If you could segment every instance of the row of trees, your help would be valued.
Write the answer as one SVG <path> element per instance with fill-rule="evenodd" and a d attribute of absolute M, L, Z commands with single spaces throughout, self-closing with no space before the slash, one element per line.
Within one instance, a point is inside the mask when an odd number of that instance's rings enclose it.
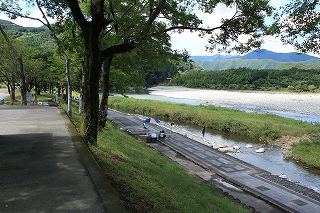
<path fill-rule="evenodd" d="M 220 71 L 190 71 L 182 73 L 173 78 L 171 84 L 193 88 L 204 88 L 224 90 L 286 90 L 298 92 L 315 91 L 320 89 L 320 70 L 303 70 L 295 68 L 287 70 L 254 70 L 246 68 L 238 68 L 240 69 L 235 69 Z"/>
<path fill-rule="evenodd" d="M 15 101 L 15 90 L 19 88 L 23 91 L 28 92 L 34 89 L 39 94 L 41 90 L 42 92 L 47 90 L 51 92 L 54 90 L 62 91 L 66 86 L 63 67 L 61 70 L 61 58 L 56 55 L 57 49 L 48 33 L 43 29 L 38 31 L 31 28 L 22 30 L 24 27 L 17 27 L 11 23 L 3 20 L 0 26 L 1 33 L 0 40 L 0 81 L 7 86 L 11 101 Z M 17 37 L 16 29 L 23 33 Z M 24 100 L 22 99 L 22 104 L 26 104 Z M 24 79 L 20 79 L 22 74 Z"/>
<path fill-rule="evenodd" d="M 264 20 L 266 16 L 271 16 L 274 8 L 269 5 L 267 0 L 248 1 L 236 0 L 227 1 L 157 0 L 137 1 L 101 0 L 89 1 L 67 0 L 25 0 L 26 5 L 37 6 L 42 13 L 43 19 L 34 18 L 21 12 L 19 1 L 13 1 L 1 0 L 1 10 L 11 18 L 24 17 L 40 20 L 51 32 L 51 36 L 55 39 L 59 52 L 65 62 L 66 80 L 68 87 L 68 100 L 70 100 L 72 88 L 70 77 L 70 54 L 76 55 L 81 67 L 80 82 L 81 99 L 83 104 L 82 122 L 80 133 L 86 141 L 92 144 L 96 143 L 99 123 L 102 128 L 106 120 L 109 89 L 115 84 L 111 77 L 112 72 L 115 76 L 132 75 L 136 81 L 133 67 L 138 66 L 143 67 L 152 64 L 161 63 L 165 59 L 180 55 L 170 49 L 170 35 L 173 31 L 178 33 L 187 30 L 199 33 L 201 37 L 206 34 L 210 34 L 208 50 L 216 49 L 227 52 L 236 51 L 242 53 L 254 48 L 259 48 L 263 42 L 262 36 L 269 33 L 280 33 L 281 29 L 290 28 L 282 23 L 280 18 L 274 26 L 266 26 Z M 196 12 L 200 11 L 207 14 L 213 14 L 218 5 L 223 5 L 227 8 L 232 8 L 234 13 L 232 17 L 221 19 L 219 24 L 212 26 L 204 26 Z M 314 9 L 310 1 L 302 1 L 297 7 L 304 3 L 304 8 Z M 112 66 L 115 60 L 121 61 L 119 67 L 127 65 L 125 69 L 118 69 Z M 53 18 L 57 22 L 53 28 L 49 23 L 47 17 Z M 126 64 L 127 57 L 132 58 L 139 63 Z M 99 89 L 103 87 L 103 94 L 101 102 L 99 102 Z M 150 58 L 153 63 L 147 62 L 145 58 Z M 309 13 L 309 9 L 301 12 Z M 283 37 L 283 41 L 290 37 Z M 283 12 L 292 12 L 287 9 Z M 70 117 L 72 112 L 67 111 Z M 142 54 L 149 57 L 141 57 Z M 187 54 L 180 54 L 181 57 Z M 135 57 L 131 56 L 131 52 Z"/>

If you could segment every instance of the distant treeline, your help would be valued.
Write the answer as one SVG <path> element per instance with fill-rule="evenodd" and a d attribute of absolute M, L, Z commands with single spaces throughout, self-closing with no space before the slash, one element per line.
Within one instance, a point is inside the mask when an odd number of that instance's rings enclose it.
<path fill-rule="evenodd" d="M 205 88 L 223 90 L 264 90 L 262 91 L 271 90 L 286 90 L 298 92 L 313 91 L 319 91 L 320 81 L 320 70 L 305 70 L 294 68 L 287 70 L 254 70 L 246 68 L 241 68 L 237 69 L 234 69 L 222 71 L 190 71 L 181 73 L 172 79 L 172 84 L 192 88 Z"/>

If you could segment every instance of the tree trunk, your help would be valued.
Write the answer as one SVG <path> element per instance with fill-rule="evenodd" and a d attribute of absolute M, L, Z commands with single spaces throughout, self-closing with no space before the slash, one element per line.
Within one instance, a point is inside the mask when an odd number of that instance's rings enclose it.
<path fill-rule="evenodd" d="M 19 54 L 18 60 L 17 58 L 18 62 L 18 69 L 20 81 L 20 85 L 21 99 L 21 105 L 27 105 L 26 90 L 25 77 L 23 67 L 22 57 Z"/>
<path fill-rule="evenodd" d="M 109 83 L 110 75 L 110 69 L 113 56 L 107 57 L 103 64 L 102 68 L 103 80 L 103 90 L 102 99 L 100 105 L 100 113 L 99 124 L 100 128 L 104 128 L 107 120 L 108 110 L 108 100 L 110 88 L 110 81 Z"/>
<path fill-rule="evenodd" d="M 81 80 L 80 91 L 79 106 L 79 115 L 82 115 L 84 110 L 83 98 L 83 94 L 84 80 L 84 73 L 85 67 L 84 62 L 85 61 L 81 60 L 81 71 L 80 76 Z"/>
<path fill-rule="evenodd" d="M 7 87 L 9 95 L 10 95 L 10 101 L 13 102 L 15 101 L 15 83 L 11 84 L 12 83 L 8 83 Z"/>
<path fill-rule="evenodd" d="M 67 113 L 70 118 L 72 117 L 72 88 L 70 74 L 70 61 L 69 57 L 65 54 L 64 53 L 62 54 L 65 60 L 66 66 L 66 74 L 67 84 L 66 99 L 67 97 L 68 108 Z"/>
<path fill-rule="evenodd" d="M 93 31 L 87 31 L 91 34 L 88 38 L 88 44 L 86 53 L 86 57 L 84 75 L 83 100 L 83 108 L 84 110 L 82 118 L 83 118 L 81 127 L 80 132 L 85 141 L 95 146 L 97 142 L 98 129 L 99 109 L 99 82 L 101 70 L 101 55 L 98 44 L 99 32 Z"/>

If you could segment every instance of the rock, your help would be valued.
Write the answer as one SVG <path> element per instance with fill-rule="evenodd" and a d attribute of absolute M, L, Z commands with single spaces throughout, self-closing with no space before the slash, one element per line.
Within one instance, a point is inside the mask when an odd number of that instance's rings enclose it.
<path fill-rule="evenodd" d="M 248 148 L 252 148 L 253 146 L 250 144 L 248 144 L 244 147 Z"/>
<path fill-rule="evenodd" d="M 219 149 L 218 147 L 218 151 L 223 152 L 225 153 L 229 151 L 229 148 L 224 147 L 220 147 Z"/>
<path fill-rule="evenodd" d="M 265 152 L 265 148 L 260 148 L 256 150 L 255 151 L 255 152 L 260 153 L 261 153 Z"/>
<path fill-rule="evenodd" d="M 279 175 L 277 176 L 281 178 L 283 179 L 287 179 L 287 176 L 282 173 Z"/>
<path fill-rule="evenodd" d="M 234 151 L 235 150 L 239 150 L 240 148 L 240 146 L 233 146 Z"/>

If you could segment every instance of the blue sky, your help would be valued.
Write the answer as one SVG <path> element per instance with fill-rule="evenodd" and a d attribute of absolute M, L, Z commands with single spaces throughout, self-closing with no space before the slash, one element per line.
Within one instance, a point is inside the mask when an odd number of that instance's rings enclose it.
<path fill-rule="evenodd" d="M 212 55 L 217 54 L 217 51 L 211 53 L 206 51 L 205 52 L 205 47 L 208 43 L 207 42 L 207 38 L 200 38 L 197 33 L 185 32 L 181 34 L 172 34 L 171 37 L 172 48 L 181 50 L 186 49 L 190 55 L 194 56 L 199 55 Z M 284 45 L 278 38 L 272 37 L 266 37 L 265 42 L 262 46 L 262 49 L 266 49 L 271 51 L 284 53 L 289 52 L 295 52 L 293 46 L 289 45 Z M 221 18 L 226 17 L 230 17 L 234 11 L 226 8 L 221 5 L 219 5 L 214 15 L 208 16 L 204 15 L 199 12 L 197 12 L 202 19 L 205 27 L 207 23 L 208 24 L 214 24 L 218 25 Z M 10 20 L 16 24 L 27 27 L 38 27 L 42 25 L 40 22 L 26 19 L 19 18 L 15 20 Z M 289 2 L 288 0 L 271 0 L 270 4 L 276 7 L 282 6 Z M 31 17 L 41 17 L 40 11 L 36 10 L 31 10 Z M 0 19 L 8 20 L 6 16 L 0 13 Z M 242 38 L 245 39 L 245 37 Z"/>

